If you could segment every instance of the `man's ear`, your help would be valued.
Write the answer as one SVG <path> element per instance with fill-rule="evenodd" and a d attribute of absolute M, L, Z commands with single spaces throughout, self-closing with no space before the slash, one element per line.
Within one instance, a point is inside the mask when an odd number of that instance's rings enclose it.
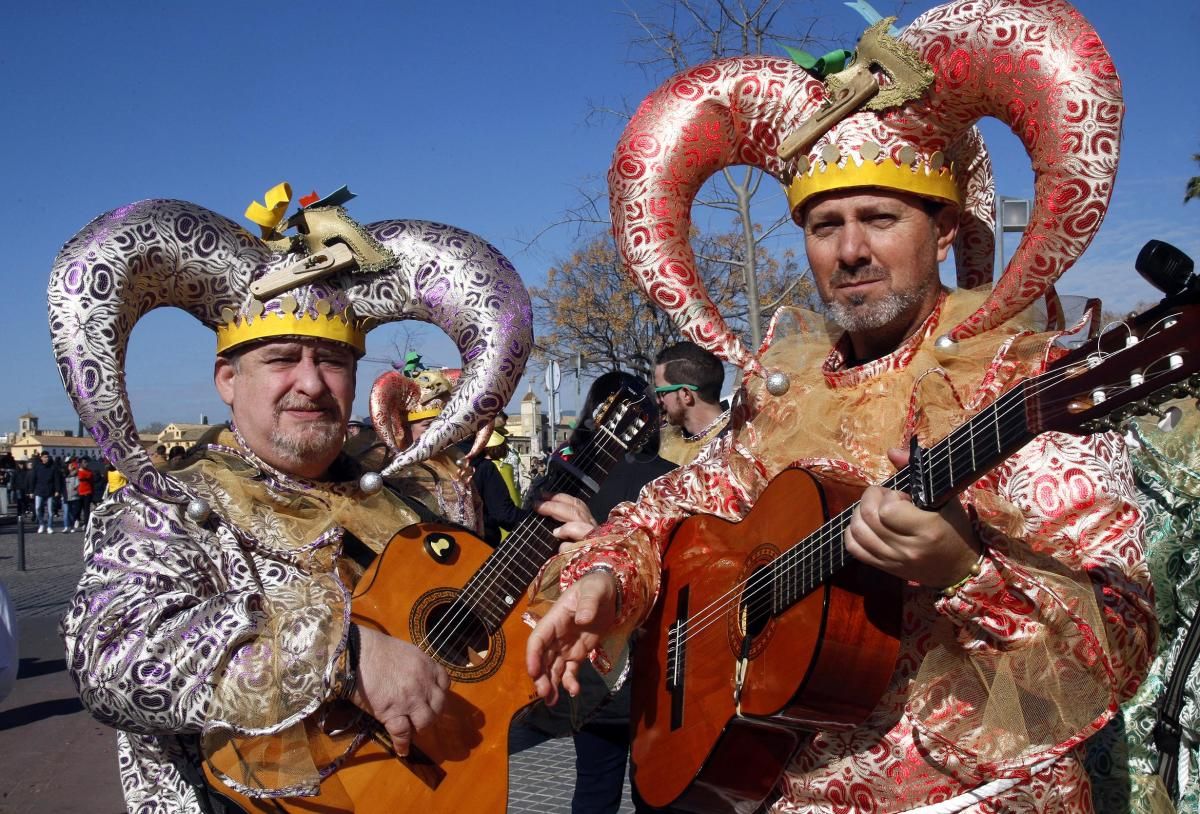
<path fill-rule="evenodd" d="M 956 206 L 948 204 L 939 208 L 934 217 L 934 223 L 937 235 L 938 262 L 944 262 L 947 258 L 957 233 L 959 222 L 959 212 Z"/>
<path fill-rule="evenodd" d="M 228 406 L 233 406 L 234 380 L 237 374 L 236 366 L 231 360 L 218 355 L 214 368 L 214 383 L 221 398 Z"/>

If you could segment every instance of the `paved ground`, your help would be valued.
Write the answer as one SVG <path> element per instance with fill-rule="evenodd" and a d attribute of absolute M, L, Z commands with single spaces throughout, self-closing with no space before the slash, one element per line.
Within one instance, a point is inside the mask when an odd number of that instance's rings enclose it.
<path fill-rule="evenodd" d="M 112 730 L 97 723 L 83 710 L 65 668 L 62 646 L 57 634 L 58 622 L 80 574 L 82 534 L 25 534 L 26 571 L 18 571 L 16 527 L 0 524 L 0 576 L 16 606 L 21 625 L 21 670 L 14 692 L 0 704 L 0 752 L 5 770 L 0 773 L 0 814 L 28 814 L 51 811 L 60 814 L 116 814 L 124 810 L 116 771 L 115 740 Z M 574 752 L 570 740 L 551 741 L 516 755 L 511 762 L 509 811 L 513 814 L 556 814 L 569 811 L 573 782 Z M 627 783 L 621 813 L 633 812 Z"/>

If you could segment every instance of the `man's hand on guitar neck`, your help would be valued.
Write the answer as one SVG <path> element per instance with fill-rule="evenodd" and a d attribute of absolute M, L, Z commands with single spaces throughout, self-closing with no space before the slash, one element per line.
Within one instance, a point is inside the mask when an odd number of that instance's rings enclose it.
<path fill-rule="evenodd" d="M 616 619 L 617 586 L 615 578 L 608 571 L 597 571 L 586 575 L 567 588 L 533 630 L 527 643 L 526 665 L 538 695 L 551 705 L 557 702 L 559 683 L 573 697 L 581 690 L 577 675 L 580 664 L 597 645 Z"/>
<path fill-rule="evenodd" d="M 360 648 L 357 685 L 351 698 L 352 702 L 367 712 L 383 725 L 391 737 L 394 749 L 399 756 L 406 756 L 414 733 L 431 725 L 443 707 L 449 683 L 447 672 L 416 646 L 360 625 Z"/>
<path fill-rule="evenodd" d="M 579 498 L 562 493 L 544 494 L 543 498 L 534 502 L 534 510 L 539 514 L 558 521 L 560 525 L 553 530 L 554 537 L 565 541 L 559 552 L 563 552 L 575 546 L 567 545 L 583 539 L 598 525 L 587 505 Z"/>
<path fill-rule="evenodd" d="M 873 485 L 865 490 L 844 535 L 847 552 L 861 562 L 897 577 L 937 589 L 955 584 L 968 574 L 978 559 L 982 546 L 975 533 L 968 515 L 958 499 L 953 498 L 937 512 L 925 511 L 915 506 L 908 494 Z M 899 468 L 907 465 L 909 454 L 904 448 L 893 448 L 887 453 L 891 462 Z"/>

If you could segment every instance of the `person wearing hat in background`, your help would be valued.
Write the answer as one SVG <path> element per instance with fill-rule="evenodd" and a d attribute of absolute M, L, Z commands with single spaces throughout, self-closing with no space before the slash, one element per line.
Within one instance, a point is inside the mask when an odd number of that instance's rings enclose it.
<path fill-rule="evenodd" d="M 733 428 L 691 463 L 660 478 L 541 574 L 541 599 L 557 598 L 530 637 L 526 661 L 540 694 L 553 699 L 558 684 L 575 693 L 580 660 L 617 665 L 622 645 L 659 597 L 662 549 L 683 519 L 701 513 L 736 522 L 750 512 L 773 478 L 798 463 L 830 481 L 867 486 L 827 543 L 869 580 L 896 586 L 896 667 L 851 683 L 880 682 L 860 721 L 841 729 L 819 729 L 800 743 L 775 788 L 774 811 L 1092 811 L 1091 790 L 1082 762 L 1082 743 L 1103 727 L 1144 677 L 1158 632 L 1129 460 L 1119 433 L 1081 437 L 1052 432 L 995 445 L 1007 458 L 937 510 L 919 509 L 906 492 L 879 485 L 907 463 L 911 437 L 927 448 L 978 411 L 1008 404 L 999 397 L 1062 354 L 1033 303 L 1082 252 L 1106 210 L 1116 168 L 1123 104 L 1117 75 L 1094 29 L 1066 1 L 977 3 L 960 0 L 924 13 L 893 40 L 884 20 L 864 33 L 854 65 L 822 82 L 786 59 L 759 56 L 720 59 L 670 79 L 639 107 L 618 145 L 609 177 L 614 231 L 628 270 L 691 339 L 744 369 L 745 384 L 734 405 Z M 689 225 L 692 199 L 708 176 L 738 162 L 756 165 L 783 182 L 828 318 L 790 308 L 775 315 L 763 348 L 748 353 L 695 282 Z M 1029 229 L 994 289 L 970 290 L 991 278 L 994 191 L 989 163 L 973 123 L 986 114 L 1011 124 L 1033 159 L 1037 192 Z M 667 760 L 690 727 L 671 732 L 658 724 L 655 758 Z M 941 286 L 938 266 L 955 246 L 959 290 Z M 702 673 L 689 633 L 677 686 Z M 727 665 L 736 662 L 723 621 L 713 626 Z M 632 670 L 662 679 L 665 668 L 634 661 Z M 743 666 L 751 677 L 768 668 L 750 651 Z M 652 803 L 690 805 L 691 788 Z"/>
<path fill-rule="evenodd" d="M 520 507 L 511 465 L 507 464 L 504 460 L 508 453 L 507 436 L 493 428 L 483 450 L 470 460 L 474 467 L 473 482 L 482 504 L 483 540 L 493 546 L 499 545 L 503 538 L 529 513 Z"/>
<path fill-rule="evenodd" d="M 63 623 L 68 663 L 85 708 L 117 729 L 122 785 L 130 811 L 209 812 L 222 809 L 222 796 L 277 797 L 314 794 L 358 740 L 340 741 L 328 755 L 309 748 L 305 726 L 320 722 L 331 704 L 354 704 L 379 721 L 395 754 L 406 755 L 415 731 L 436 725 L 449 682 L 445 671 L 413 644 L 350 623 L 349 602 L 356 578 L 397 531 L 420 517 L 383 485 L 390 475 L 491 421 L 491 411 L 475 405 L 503 405 L 516 387 L 532 344 L 529 298 L 513 266 L 483 239 L 453 227 L 421 221 L 393 220 L 360 226 L 341 206 L 351 195 L 344 189 L 283 221 L 291 190 L 282 184 L 250 212 L 263 229 L 263 241 L 216 213 L 184 201 L 147 200 L 101 215 L 64 246 L 55 264 L 48 291 L 52 340 L 67 390 L 82 420 L 128 483 L 95 511 L 88 527 L 83 574 Z M 214 384 L 233 417 L 180 471 L 160 472 L 137 442 L 122 367 L 130 333 L 142 313 L 164 304 L 184 308 L 217 333 Z M 463 386 L 419 440 L 375 474 L 341 453 L 368 327 L 401 319 L 418 319 L 438 325 L 470 356 L 464 365 Z"/>
<path fill-rule="evenodd" d="M 394 454 L 407 450 L 420 440 L 451 399 L 454 385 L 442 370 L 422 369 L 411 376 L 389 370 L 378 377 L 372 387 L 370 402 L 371 426 L 347 442 L 346 452 L 369 466 L 380 466 L 386 460 L 385 453 L 389 450 Z M 435 520 L 459 525 L 479 536 L 482 532 L 482 509 L 473 482 L 473 469 L 459 445 L 450 445 L 425 459 L 402 468 L 389 477 L 388 484 L 400 497 L 420 505 L 425 520 Z"/>

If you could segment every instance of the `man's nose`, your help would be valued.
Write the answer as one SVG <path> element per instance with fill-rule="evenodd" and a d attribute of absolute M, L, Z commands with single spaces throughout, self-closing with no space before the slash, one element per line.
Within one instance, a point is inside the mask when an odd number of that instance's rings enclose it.
<path fill-rule="evenodd" d="M 320 367 L 314 357 L 304 355 L 294 369 L 294 384 L 297 391 L 313 399 L 323 396 L 328 389 L 322 375 Z"/>
<path fill-rule="evenodd" d="M 869 263 L 871 258 L 870 247 L 865 231 L 859 223 L 851 222 L 846 224 L 839 230 L 838 239 L 838 261 L 844 267 L 850 269 L 856 268 Z"/>

